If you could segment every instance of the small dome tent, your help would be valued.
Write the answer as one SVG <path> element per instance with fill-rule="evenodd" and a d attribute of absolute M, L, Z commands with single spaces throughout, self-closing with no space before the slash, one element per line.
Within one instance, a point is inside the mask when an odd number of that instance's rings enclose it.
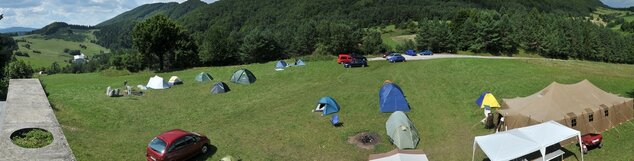
<path fill-rule="evenodd" d="M 303 63 L 305 62 L 300 59 L 298 59 L 295 63 L 296 66 L 303 66 L 307 64 Z"/>
<path fill-rule="evenodd" d="M 282 69 L 286 67 L 287 67 L 287 63 L 285 61 L 281 60 L 279 61 L 278 61 L 275 67 L 277 69 Z"/>
<path fill-rule="evenodd" d="M 223 82 L 220 82 L 216 83 L 212 86 L 211 91 L 212 94 L 217 94 L 226 93 L 230 91 L 230 89 L 227 84 L 226 84 Z"/>
<path fill-rule="evenodd" d="M 173 76 L 169 79 L 168 84 L 171 86 L 176 85 L 183 84 L 183 81 L 177 76 Z"/>
<path fill-rule="evenodd" d="M 317 106 L 313 112 L 322 112 L 322 115 L 326 115 L 338 112 L 340 109 L 339 105 L 337 103 L 332 97 L 327 96 L 319 99 L 317 103 Z"/>
<path fill-rule="evenodd" d="M 394 83 L 390 82 L 391 81 L 386 81 L 381 88 L 379 92 L 380 110 L 382 112 L 386 112 L 384 113 L 398 111 L 409 112 L 410 108 L 408 103 L 400 87 Z"/>
<path fill-rule="evenodd" d="M 254 76 L 252 72 L 247 69 L 242 69 L 235 71 L 231 78 L 231 82 L 239 84 L 251 84 L 255 82 L 256 81 L 256 77 Z"/>
<path fill-rule="evenodd" d="M 146 86 L 147 88 L 156 89 L 166 89 L 170 87 L 168 83 L 163 78 L 158 76 L 158 75 L 153 76 L 155 77 L 150 78 Z"/>
<path fill-rule="evenodd" d="M 213 78 L 210 74 L 209 74 L 205 72 L 202 72 L 198 74 L 195 78 L 196 81 L 201 82 L 208 82 L 214 79 Z"/>
<path fill-rule="evenodd" d="M 414 149 L 417 145 L 420 139 L 419 139 L 417 130 L 412 123 L 405 114 L 401 111 L 396 111 L 391 114 L 386 123 L 386 128 L 387 134 L 390 138 L 390 141 L 400 149 Z"/>

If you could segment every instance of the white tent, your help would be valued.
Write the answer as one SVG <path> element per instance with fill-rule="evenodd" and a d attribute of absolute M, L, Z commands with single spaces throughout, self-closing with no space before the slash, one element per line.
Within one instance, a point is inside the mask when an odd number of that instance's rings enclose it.
<path fill-rule="evenodd" d="M 475 155 L 476 145 L 478 145 L 491 161 L 498 161 L 515 159 L 537 151 L 539 151 L 543 161 L 547 159 L 546 149 L 547 147 L 558 143 L 567 139 L 577 137 L 581 145 L 581 139 L 580 132 L 551 120 L 540 124 L 525 127 L 483 136 L 476 136 L 474 142 L 472 160 L 475 160 Z M 581 152 L 581 159 L 583 160 L 583 155 Z"/>
<path fill-rule="evenodd" d="M 156 89 L 165 89 L 169 88 L 168 82 L 163 79 L 163 78 L 158 76 L 158 75 L 153 76 L 155 77 L 150 78 L 150 79 L 147 84 L 147 88 Z"/>
<path fill-rule="evenodd" d="M 386 153 L 376 154 L 371 154 L 369 157 L 369 161 L 429 161 L 426 155 L 423 151 L 419 150 L 405 150 L 395 149 L 391 151 Z"/>
<path fill-rule="evenodd" d="M 183 81 L 177 76 L 173 76 L 169 79 L 168 83 L 171 85 L 174 85 L 183 84 Z"/>

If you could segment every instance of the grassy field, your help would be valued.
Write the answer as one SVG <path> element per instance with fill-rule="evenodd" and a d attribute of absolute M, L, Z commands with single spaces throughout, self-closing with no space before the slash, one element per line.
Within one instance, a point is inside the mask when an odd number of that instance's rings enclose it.
<path fill-rule="evenodd" d="M 227 154 L 250 160 L 366 160 L 369 154 L 385 152 L 395 148 L 387 140 L 385 122 L 390 114 L 379 112 L 377 93 L 384 80 L 389 79 L 401 86 L 412 108 L 408 115 L 418 130 L 421 140 L 417 148 L 426 152 L 430 160 L 470 160 L 474 136 L 490 134 L 478 121 L 483 118 L 481 110 L 473 103 L 482 91 L 492 91 L 499 99 L 531 95 L 554 81 L 565 83 L 575 83 L 586 78 L 606 91 L 629 96 L 634 95 L 634 66 L 575 61 L 465 59 L 437 59 L 393 64 L 382 61 L 372 61 L 367 68 L 344 69 L 333 61 L 307 62 L 307 66 L 295 67 L 279 72 L 273 71 L 274 63 L 258 64 L 243 66 L 194 68 L 189 70 L 157 74 L 165 78 L 177 74 L 186 84 L 169 89 L 148 91 L 145 96 L 109 98 L 105 94 L 106 86 L 121 87 L 124 80 L 128 80 L 132 85 L 145 84 L 154 73 L 146 72 L 120 76 L 106 76 L 100 73 L 80 74 L 63 74 L 47 76 L 41 78 L 71 147 L 78 160 L 144 160 L 145 146 L 157 134 L 175 128 L 195 131 L 208 135 L 217 150 L 208 160 L 217 160 Z M 605 148 L 590 151 L 585 160 L 634 160 L 634 123 L 629 121 L 605 133 Z M 209 91 L 213 83 L 194 83 L 194 76 L 201 71 L 209 72 L 214 78 L 214 82 L 221 81 L 228 82 L 232 72 L 241 68 L 251 69 L 258 79 L 253 85 L 240 85 L 228 83 L 232 91 L 222 95 L 211 95 Z M 339 114 L 345 126 L 336 128 L 329 124 L 329 116 L 323 117 L 311 111 L 321 96 L 333 96 L 342 108 Z M 348 137 L 364 131 L 377 132 L 383 141 L 371 150 L 361 149 L 346 142 Z M 486 156 L 478 149 L 476 157 L 480 161 Z M 574 160 L 576 156 L 567 156 L 566 160 Z M 579 151 L 573 147 L 568 147 L 569 151 Z"/>
<path fill-rule="evenodd" d="M 80 34 L 84 34 L 88 35 L 86 41 L 80 42 L 69 41 L 58 39 L 47 39 L 39 35 L 34 35 L 18 36 L 13 39 L 19 40 L 23 39 L 28 42 L 18 42 L 19 47 L 18 51 L 28 53 L 30 57 L 16 57 L 19 59 L 24 60 L 30 63 L 34 68 L 41 67 L 48 67 L 54 62 L 58 62 L 62 67 L 69 63 L 65 62 L 73 57 L 71 55 L 64 53 L 64 49 L 67 48 L 71 50 L 79 50 L 83 53 L 89 58 L 93 55 L 100 53 L 101 51 L 105 52 L 109 52 L 109 50 L 96 44 L 90 42 L 90 40 L 95 40 L 94 35 L 87 33 L 77 33 Z M 31 41 L 30 45 L 30 49 L 25 48 L 24 45 Z M 80 44 L 87 46 L 87 48 L 85 49 L 80 48 Z M 41 51 L 41 53 L 34 53 L 33 50 Z M 89 32 L 95 32 L 93 31 L 86 31 Z"/>

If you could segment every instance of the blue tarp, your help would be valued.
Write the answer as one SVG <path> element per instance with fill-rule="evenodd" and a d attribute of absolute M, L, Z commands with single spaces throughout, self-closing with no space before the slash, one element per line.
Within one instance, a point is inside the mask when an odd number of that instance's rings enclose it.
<path fill-rule="evenodd" d="M 321 108 L 322 112 L 322 115 L 327 115 L 329 114 L 338 112 L 340 108 L 338 104 L 336 102 L 332 97 L 327 96 L 319 99 L 318 104 L 322 105 L 323 103 L 323 107 Z"/>
<path fill-rule="evenodd" d="M 414 50 L 409 49 L 411 50 L 406 50 L 405 53 L 406 55 L 415 56 L 416 55 L 416 51 Z"/>
<path fill-rule="evenodd" d="M 381 88 L 379 92 L 380 110 L 382 112 L 393 112 L 398 111 L 409 112 L 410 108 L 408 103 L 400 87 L 397 85 L 393 83 L 385 83 Z"/>
<path fill-rule="evenodd" d="M 280 69 L 278 68 L 284 68 L 288 65 L 287 64 L 285 61 L 281 60 L 282 61 L 278 61 L 275 67 L 276 68 Z"/>

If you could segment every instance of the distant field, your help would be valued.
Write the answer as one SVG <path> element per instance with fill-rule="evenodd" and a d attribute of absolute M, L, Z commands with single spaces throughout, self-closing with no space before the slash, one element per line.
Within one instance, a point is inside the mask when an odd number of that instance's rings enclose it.
<path fill-rule="evenodd" d="M 611 9 L 600 7 L 598 7 L 596 11 L 593 13 L 591 15 L 592 18 L 599 19 L 599 15 L 604 14 L 602 15 L 613 14 L 617 14 L 625 20 L 625 21 L 630 22 L 634 21 L 634 12 L 628 11 L 623 11 Z M 617 25 L 611 28 L 611 29 L 616 31 L 620 31 L 620 26 L 622 25 Z M 603 22 L 602 20 L 602 24 L 607 24 L 607 22 Z"/>
<path fill-rule="evenodd" d="M 145 72 L 121 76 L 105 76 L 99 73 L 79 74 L 64 74 L 45 76 L 41 78 L 71 147 L 78 160 L 144 160 L 145 146 L 155 135 L 171 129 L 178 128 L 200 132 L 209 136 L 213 145 L 219 150 L 206 160 L 217 160 L 226 155 L 238 156 L 246 160 L 366 160 L 369 154 L 385 152 L 395 148 L 387 140 L 385 124 L 389 114 L 379 112 L 377 93 L 383 81 L 389 79 L 401 86 L 412 108 L 408 115 L 418 130 L 421 140 L 417 148 L 426 152 L 430 160 L 453 161 L 471 160 L 471 156 L 474 136 L 490 134 L 478 121 L 483 118 L 481 110 L 473 103 L 482 91 L 492 91 L 498 99 L 531 95 L 554 81 L 562 83 L 575 83 L 586 78 L 599 87 L 609 92 L 631 97 L 634 93 L 634 66 L 578 61 L 523 60 L 456 59 L 437 59 L 400 63 L 388 63 L 384 61 L 372 61 L 367 68 L 344 69 L 333 61 L 308 62 L 305 67 L 292 67 L 280 72 L 273 71 L 274 63 L 224 67 L 208 67 L 158 74 L 166 79 L 175 74 L 185 81 L 184 85 L 165 90 L 152 90 L 142 96 L 111 98 L 104 95 L 107 85 L 120 89 L 125 79 L 132 85 L 145 84 L 154 73 Z M 634 160 L 634 124 L 631 120 L 605 133 L 605 148 L 593 150 L 585 156 L 585 160 Z M 228 82 L 232 72 L 241 68 L 248 68 L 257 76 L 257 83 L 250 85 L 239 85 L 228 83 L 232 91 L 226 94 L 211 95 L 209 91 L 212 83 L 195 83 L 194 76 L 201 71 L 209 72 L 214 78 L 214 82 L 222 81 Z M 340 116 L 344 126 L 337 129 L 328 123 L 330 116 L 323 117 L 310 111 L 315 108 L 316 101 L 323 96 L 332 96 L 341 106 Z M 348 137 L 365 130 L 378 133 L 383 141 L 372 150 L 361 149 L 346 142 Z M 483 160 L 483 151 L 477 150 L 476 160 Z M 569 146 L 568 151 L 579 152 L 574 146 Z M 567 156 L 566 160 L 578 160 L 573 156 Z"/>
<path fill-rule="evenodd" d="M 59 39 L 47 39 L 40 35 L 36 35 L 18 36 L 13 39 L 20 40 L 24 39 L 28 42 L 18 42 L 19 47 L 18 51 L 28 53 L 30 57 L 17 57 L 18 59 L 28 61 L 33 67 L 49 67 L 53 62 L 57 62 L 64 67 L 67 63 L 68 65 L 67 60 L 72 59 L 71 55 L 64 53 L 64 49 L 67 48 L 73 50 L 79 50 L 83 53 L 89 58 L 93 55 L 100 53 L 101 51 L 105 52 L 109 52 L 109 50 L 96 44 L 89 42 L 95 39 L 94 35 L 86 33 L 88 40 L 81 42 L 68 41 Z M 31 41 L 30 45 L 30 49 L 25 48 L 24 45 Z M 80 44 L 87 46 L 87 48 L 85 49 L 80 48 Z M 42 52 L 40 54 L 32 52 L 35 50 Z M 92 30 L 87 32 L 93 32 Z"/>

